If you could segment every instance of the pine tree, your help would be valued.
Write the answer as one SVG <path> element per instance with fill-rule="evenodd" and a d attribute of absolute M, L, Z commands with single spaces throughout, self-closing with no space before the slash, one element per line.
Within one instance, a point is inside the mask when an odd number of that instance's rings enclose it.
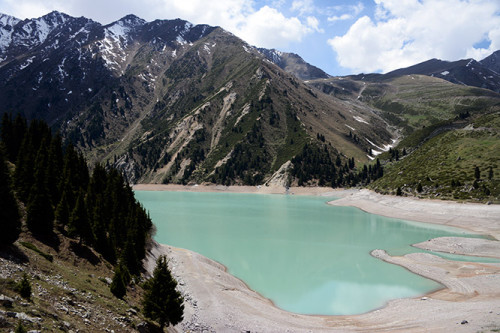
<path fill-rule="evenodd" d="M 24 272 L 23 277 L 18 283 L 16 287 L 16 288 L 18 292 L 21 296 L 22 297 L 28 300 L 30 300 L 32 291 L 31 286 L 28 280 L 26 272 L 25 274 Z"/>
<path fill-rule="evenodd" d="M 479 167 L 476 166 L 474 170 L 475 179 L 478 180 L 480 179 L 480 171 Z"/>
<path fill-rule="evenodd" d="M 54 213 L 47 187 L 46 170 L 44 166 L 46 159 L 42 156 L 44 152 L 40 152 L 35 163 L 36 168 L 35 169 L 34 183 L 31 187 L 27 205 L 27 226 L 33 233 L 41 235 L 47 235 L 53 232 L 53 225 Z"/>
<path fill-rule="evenodd" d="M 70 209 L 68 203 L 68 198 L 67 191 L 64 191 L 58 204 L 55 211 L 55 215 L 56 227 L 61 231 L 63 231 L 65 227 L 69 224 L 70 213 Z"/>
<path fill-rule="evenodd" d="M 0 235 L 0 245 L 9 245 L 15 242 L 19 236 L 21 228 L 21 224 L 18 205 L 11 188 L 11 182 L 9 172 L 6 163 L 5 157 L 0 146 L 0 200 L 2 207 L 0 210 L 0 226 L 1 230 Z"/>
<path fill-rule="evenodd" d="M 402 196 L 402 192 L 401 187 L 398 187 L 396 193 L 397 196 Z"/>
<path fill-rule="evenodd" d="M 110 286 L 110 290 L 115 297 L 122 299 L 126 294 L 127 286 L 130 281 L 130 275 L 126 267 L 121 263 L 115 268 L 115 272 Z"/>
<path fill-rule="evenodd" d="M 422 189 L 422 185 L 419 181 L 417 188 L 417 192 L 420 193 L 422 192 L 423 188 Z"/>
<path fill-rule="evenodd" d="M 491 180 L 493 179 L 493 175 L 494 175 L 492 167 L 490 166 L 488 174 L 488 179 Z"/>
<path fill-rule="evenodd" d="M 27 332 L 23 325 L 21 321 L 19 321 L 18 326 L 17 326 L 15 331 L 13 332 L 16 333 L 25 333 Z"/>
<path fill-rule="evenodd" d="M 68 234 L 73 237 L 78 236 L 80 240 L 80 243 L 84 243 L 90 245 L 93 243 L 92 231 L 90 225 L 86 206 L 83 191 L 80 191 L 76 204 L 70 216 L 68 228 Z"/>
<path fill-rule="evenodd" d="M 15 164 L 16 166 L 14 175 L 15 187 L 17 191 L 18 196 L 21 201 L 26 203 L 30 195 L 30 190 L 33 185 L 34 181 L 34 162 L 36 157 L 36 153 L 34 150 L 27 137 L 25 137 L 22 144 Z"/>
<path fill-rule="evenodd" d="M 6 152 L 6 157 L 10 162 L 15 162 L 19 152 L 20 147 L 27 129 L 26 120 L 22 117 L 19 114 L 13 122 L 10 114 L 4 113 L 2 120 L 1 129 L 1 139 L 5 146 Z"/>
<path fill-rule="evenodd" d="M 176 289 L 177 284 L 176 280 L 172 277 L 170 270 L 168 268 L 166 257 L 162 256 L 157 261 L 157 265 L 153 273 L 153 277 L 146 282 L 144 286 L 145 293 L 143 300 L 143 311 L 146 317 L 158 321 L 162 330 L 165 325 L 175 325 L 182 321 L 184 308 L 183 299 L 180 294 Z"/>
<path fill-rule="evenodd" d="M 62 139 L 59 135 L 55 135 L 51 140 L 48 149 L 47 153 L 48 157 L 47 168 L 47 187 L 49 191 L 50 198 L 54 205 L 59 202 L 62 191 L 59 187 L 63 166 L 62 143 Z"/>
<path fill-rule="evenodd" d="M 127 238 L 122 252 L 122 256 L 121 260 L 128 269 L 132 275 L 140 275 L 141 263 L 138 259 L 137 254 L 134 245 L 135 239 L 138 239 L 137 233 L 132 230 L 129 230 Z"/>

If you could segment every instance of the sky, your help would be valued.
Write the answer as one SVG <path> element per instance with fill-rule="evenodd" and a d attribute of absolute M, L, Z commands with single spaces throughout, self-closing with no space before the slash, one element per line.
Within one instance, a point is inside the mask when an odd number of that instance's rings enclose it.
<path fill-rule="evenodd" d="M 224 28 L 252 45 L 298 54 L 308 62 L 322 69 L 330 75 L 342 75 L 377 72 L 382 73 L 416 64 L 434 58 L 451 61 L 468 58 L 480 60 L 500 49 L 500 0 L 273 0 L 64 0 L 0 0 L 0 13 L 11 15 L 20 19 L 40 17 L 54 10 L 76 17 L 85 16 L 103 24 L 111 23 L 128 14 L 134 14 L 146 20 L 181 18 L 195 24 L 207 24 Z"/>

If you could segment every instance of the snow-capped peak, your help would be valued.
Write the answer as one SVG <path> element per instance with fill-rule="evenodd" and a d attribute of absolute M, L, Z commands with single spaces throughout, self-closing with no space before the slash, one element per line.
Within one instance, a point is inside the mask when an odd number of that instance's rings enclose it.
<path fill-rule="evenodd" d="M 109 35 L 114 36 L 114 38 L 118 38 L 122 37 L 126 40 L 128 34 L 136 28 L 145 25 L 146 21 L 134 15 L 127 15 L 119 20 L 112 23 L 106 26 L 105 27 L 107 37 Z"/>
<path fill-rule="evenodd" d="M 48 35 L 58 27 L 66 22 L 71 17 L 67 15 L 56 11 L 50 13 L 35 19 L 30 19 L 19 22 L 16 26 L 20 28 L 12 37 L 16 45 L 33 46 L 42 44 L 47 39 Z"/>
<path fill-rule="evenodd" d="M 117 21 L 111 25 L 107 27 L 106 26 L 106 31 L 113 35 L 117 37 L 126 37 L 126 35 L 130 32 L 131 28 L 123 23 L 122 21 Z"/>
<path fill-rule="evenodd" d="M 12 16 L 0 13 L 0 28 L 8 28 L 9 26 L 12 27 L 14 26 L 22 20 L 20 20 Z"/>
<path fill-rule="evenodd" d="M 116 23 L 120 22 L 123 26 L 134 27 L 141 26 L 148 22 L 145 21 L 145 20 L 134 15 L 130 14 L 126 16 L 114 23 Z"/>
<path fill-rule="evenodd" d="M 4 14 L 0 14 L 0 55 L 4 53 L 7 48 L 10 44 L 12 39 L 13 27 L 21 21 L 14 17 Z M 0 57 L 0 62 L 3 61 Z"/>
<path fill-rule="evenodd" d="M 38 21 L 42 19 L 48 23 L 52 23 L 53 26 L 57 26 L 66 22 L 70 17 L 69 15 L 57 11 L 53 11 L 38 19 Z"/>

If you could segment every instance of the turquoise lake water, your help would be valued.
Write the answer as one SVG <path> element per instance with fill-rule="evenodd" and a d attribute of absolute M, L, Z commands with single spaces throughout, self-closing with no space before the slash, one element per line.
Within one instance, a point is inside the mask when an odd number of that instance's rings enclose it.
<path fill-rule="evenodd" d="M 296 313 L 324 315 L 343 315 L 364 313 L 383 306 L 390 299 L 418 296 L 441 287 L 438 283 L 416 275 L 399 266 L 386 263 L 369 255 L 373 249 L 382 249 L 393 255 L 400 255 L 412 252 L 424 252 L 409 245 L 442 236 L 468 236 L 462 230 L 435 225 L 403 221 L 369 214 L 355 208 L 328 206 L 325 197 L 247 194 L 135 191 L 136 197 L 149 212 L 157 230 L 155 238 L 158 242 L 194 251 L 225 265 L 230 273 L 244 281 L 249 287 L 270 299 L 280 308 Z"/>

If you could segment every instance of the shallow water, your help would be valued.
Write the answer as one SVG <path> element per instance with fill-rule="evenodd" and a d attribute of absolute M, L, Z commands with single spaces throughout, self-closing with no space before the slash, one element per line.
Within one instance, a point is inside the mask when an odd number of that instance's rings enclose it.
<path fill-rule="evenodd" d="M 246 194 L 136 191 L 136 197 L 149 212 L 157 230 L 155 238 L 158 242 L 195 251 L 225 265 L 230 273 L 244 281 L 249 287 L 270 299 L 279 307 L 288 311 L 305 314 L 340 315 L 363 313 L 381 307 L 390 299 L 417 296 L 442 287 L 437 283 L 414 274 L 401 267 L 373 258 L 369 253 L 374 249 L 384 249 L 390 254 L 401 254 L 419 251 L 409 245 L 442 236 L 468 236 L 465 232 L 457 229 L 435 225 L 403 221 L 366 213 L 355 208 L 329 206 L 324 203 L 329 199 L 322 197 Z"/>

